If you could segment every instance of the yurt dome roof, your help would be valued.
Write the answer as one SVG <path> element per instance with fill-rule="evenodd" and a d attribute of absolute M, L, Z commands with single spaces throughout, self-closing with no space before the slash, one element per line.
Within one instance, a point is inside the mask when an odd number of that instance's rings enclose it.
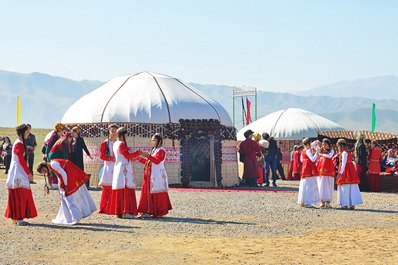
<path fill-rule="evenodd" d="M 113 122 L 131 122 L 164 124 L 171 123 L 179 123 L 179 119 L 210 119 L 219 120 L 222 125 L 227 126 L 232 126 L 232 121 L 226 110 L 216 101 L 203 94 L 196 89 L 176 78 L 161 74 L 150 72 L 140 72 L 131 75 L 116 77 L 107 82 L 100 87 L 79 99 L 66 111 L 62 119 L 62 123 L 90 123 Z"/>
<path fill-rule="evenodd" d="M 327 130 L 344 130 L 344 128 L 338 124 L 314 113 L 298 108 L 287 108 L 267 115 L 242 128 L 237 135 L 238 140 L 245 140 L 244 132 L 250 129 L 255 132 L 262 133 L 266 132 L 276 139 L 285 140 L 300 140 L 306 137 L 317 137 L 318 131 Z"/>

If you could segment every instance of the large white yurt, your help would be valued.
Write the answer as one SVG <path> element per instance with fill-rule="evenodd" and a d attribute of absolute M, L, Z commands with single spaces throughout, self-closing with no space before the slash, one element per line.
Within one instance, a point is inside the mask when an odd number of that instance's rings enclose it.
<path fill-rule="evenodd" d="M 255 132 L 261 133 L 266 132 L 276 139 L 281 140 L 301 140 L 305 137 L 316 138 L 319 131 L 332 130 L 345 130 L 340 125 L 330 120 L 309 111 L 297 108 L 289 108 L 271 113 L 259 119 L 239 130 L 237 136 L 239 141 L 244 140 L 244 132 L 250 129 Z"/>
<path fill-rule="evenodd" d="M 113 122 L 124 127 L 129 131 L 128 144 L 132 151 L 138 149 L 150 151 L 151 147 L 150 139 L 154 133 L 161 133 L 165 140 L 164 144 L 167 153 L 166 164 L 170 185 L 197 186 L 213 187 L 218 186 L 231 186 L 238 183 L 236 148 L 236 131 L 226 110 L 218 103 L 187 84 L 176 78 L 161 74 L 149 72 L 139 72 L 131 75 L 116 77 L 107 82 L 97 89 L 77 100 L 64 114 L 62 121 L 68 127 L 79 126 L 90 152 L 95 159 L 85 158 L 85 168 L 95 182 L 103 162 L 99 158 L 99 145 L 107 136 L 107 126 Z M 137 185 L 141 184 L 143 173 L 143 165 L 134 162 L 134 169 Z"/>

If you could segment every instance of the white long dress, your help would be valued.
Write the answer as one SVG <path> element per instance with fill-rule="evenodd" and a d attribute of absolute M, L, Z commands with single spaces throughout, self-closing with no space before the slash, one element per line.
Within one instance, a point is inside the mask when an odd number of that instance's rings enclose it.
<path fill-rule="evenodd" d="M 344 184 L 342 185 L 338 185 L 338 204 L 342 207 L 347 207 L 359 205 L 363 203 L 362 198 L 358 184 Z M 343 151 L 342 156 L 342 163 L 339 174 L 343 174 L 346 169 L 347 162 L 348 158 L 348 155 L 346 151 Z"/>
<path fill-rule="evenodd" d="M 298 204 L 305 205 L 309 207 L 310 207 L 314 204 L 319 203 L 320 200 L 317 182 L 317 177 L 305 177 L 307 178 L 302 178 L 299 185 Z M 313 162 L 315 162 L 317 158 L 317 154 L 312 154 L 311 150 L 306 150 L 306 153 L 309 159 Z M 300 157 L 301 162 L 302 161 L 302 157 Z"/>
<path fill-rule="evenodd" d="M 317 177 L 318 188 L 319 192 L 320 200 L 324 202 L 331 202 L 333 197 L 334 186 L 334 182 L 335 182 L 334 176 L 322 176 L 322 175 Z M 332 158 L 334 154 L 334 150 L 333 149 L 327 154 L 323 154 L 321 155 L 325 158 L 330 159 Z"/>
<path fill-rule="evenodd" d="M 56 224 L 69 225 L 73 225 L 77 224 L 80 220 L 92 214 L 97 209 L 96 205 L 88 191 L 85 185 L 82 185 L 77 191 L 72 194 L 68 196 L 65 195 L 65 191 L 61 188 L 59 188 L 61 203 L 60 208 L 57 215 L 55 219 L 52 220 L 52 223 Z M 61 175 L 66 186 L 68 177 L 65 171 L 57 161 L 51 161 L 51 167 Z"/>

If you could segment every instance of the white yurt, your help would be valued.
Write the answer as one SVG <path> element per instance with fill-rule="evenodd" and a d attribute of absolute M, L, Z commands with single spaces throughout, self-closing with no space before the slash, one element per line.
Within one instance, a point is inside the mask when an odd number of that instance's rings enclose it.
<path fill-rule="evenodd" d="M 92 179 L 96 180 L 102 165 L 99 155 L 99 145 L 107 136 L 107 126 L 113 122 L 124 127 L 129 131 L 128 144 L 132 151 L 139 149 L 147 151 L 151 149 L 151 138 L 154 133 L 161 133 L 165 140 L 164 145 L 166 149 L 166 165 L 170 185 L 197 186 L 211 187 L 224 185 L 231 186 L 238 183 L 236 149 L 236 131 L 226 110 L 218 103 L 187 84 L 176 78 L 161 74 L 149 72 L 141 72 L 133 74 L 114 78 L 95 90 L 79 99 L 65 112 L 62 121 L 68 128 L 79 126 L 90 152 L 95 159 L 85 158 L 85 166 L 87 173 L 92 174 Z M 138 163 L 134 163 L 134 169 L 137 185 L 141 185 L 143 166 Z"/>
<path fill-rule="evenodd" d="M 300 145 L 302 140 L 304 137 L 317 138 L 320 131 L 333 130 L 345 130 L 340 125 L 319 115 L 316 114 L 309 111 L 297 108 L 288 108 L 275 112 L 271 113 L 257 120 L 241 129 L 237 134 L 238 141 L 241 141 L 245 140 L 244 136 L 244 132 L 250 129 L 261 134 L 267 132 L 278 141 L 282 154 L 282 165 L 286 174 L 288 173 L 290 161 L 290 154 L 293 149 L 294 145 Z"/>
<path fill-rule="evenodd" d="M 244 140 L 244 132 L 250 129 L 255 132 L 261 133 L 266 132 L 276 139 L 281 140 L 301 140 L 305 137 L 316 138 L 319 131 L 332 130 L 344 130 L 344 128 L 338 124 L 330 120 L 309 111 L 297 108 L 288 108 L 275 112 L 271 113 L 259 119 L 239 130 L 237 135 L 238 141 Z"/>

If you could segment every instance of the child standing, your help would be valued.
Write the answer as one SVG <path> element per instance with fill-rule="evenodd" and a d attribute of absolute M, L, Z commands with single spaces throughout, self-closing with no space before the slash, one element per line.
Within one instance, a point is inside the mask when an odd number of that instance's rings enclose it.
<path fill-rule="evenodd" d="M 321 202 L 320 208 L 331 208 L 330 204 L 333 196 L 334 182 L 335 171 L 333 162 L 332 158 L 334 154 L 334 150 L 331 147 L 331 143 L 329 139 L 325 138 L 322 142 L 322 146 L 321 151 L 319 154 L 318 166 L 317 164 L 319 176 L 317 181 L 318 185 L 319 194 Z"/>
<path fill-rule="evenodd" d="M 298 202 L 302 207 L 311 208 L 314 206 L 312 205 L 319 203 L 319 194 L 317 184 L 317 180 L 316 176 L 318 176 L 316 165 L 315 163 L 317 158 L 317 155 L 311 148 L 310 138 L 305 138 L 302 142 L 304 146 L 304 149 L 301 154 L 302 169 L 301 170 L 301 177 L 299 189 Z"/>
<path fill-rule="evenodd" d="M 360 183 L 359 179 L 358 174 L 353 163 L 351 153 L 347 150 L 346 141 L 343 139 L 339 139 L 337 143 L 340 155 L 340 163 L 336 182 L 338 186 L 338 203 L 342 209 L 355 209 L 356 205 L 362 204 L 362 199 L 359 188 L 358 184 Z"/>

